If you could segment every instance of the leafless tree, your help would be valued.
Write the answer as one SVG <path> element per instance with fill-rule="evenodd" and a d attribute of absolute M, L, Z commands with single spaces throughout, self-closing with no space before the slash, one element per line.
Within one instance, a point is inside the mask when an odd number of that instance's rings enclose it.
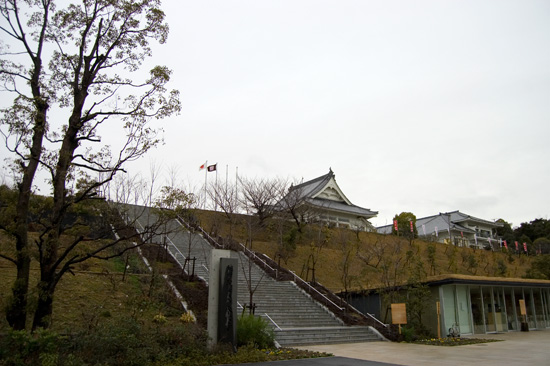
<path fill-rule="evenodd" d="M 302 233 L 304 227 L 312 216 L 312 212 L 310 207 L 306 203 L 303 190 L 302 188 L 291 185 L 288 189 L 283 186 L 279 187 L 284 190 L 280 193 L 281 199 L 275 206 L 278 215 L 288 216 L 296 225 L 299 232 Z"/>
<path fill-rule="evenodd" d="M 338 243 L 342 254 L 342 260 L 340 264 L 341 270 L 341 276 L 340 278 L 342 282 L 346 299 L 348 300 L 348 293 L 352 286 L 352 285 L 356 278 L 351 271 L 351 266 L 354 258 L 356 257 L 358 249 L 358 241 L 352 241 L 349 237 L 349 232 L 346 230 L 339 230 L 337 236 Z"/>
<path fill-rule="evenodd" d="M 286 181 L 277 178 L 273 179 L 266 178 L 256 179 L 249 179 L 241 176 L 239 179 L 241 195 L 240 197 L 242 206 L 252 208 L 259 219 L 259 224 L 264 225 L 266 219 L 270 218 L 274 213 L 274 205 L 281 200 L 281 193 L 285 191 L 287 185 Z"/>
<path fill-rule="evenodd" d="M 238 193 L 235 186 L 228 182 L 215 182 L 210 184 L 207 190 L 207 194 L 214 205 L 222 210 L 226 217 L 229 224 L 229 238 L 232 238 L 232 232 L 233 228 L 236 223 L 238 211 L 241 206 L 241 202 L 238 197 Z"/>

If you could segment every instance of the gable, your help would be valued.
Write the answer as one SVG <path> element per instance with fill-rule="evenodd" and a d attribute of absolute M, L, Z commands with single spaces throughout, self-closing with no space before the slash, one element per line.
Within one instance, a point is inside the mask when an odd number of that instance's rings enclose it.
<path fill-rule="evenodd" d="M 311 198 L 317 198 L 344 203 L 348 205 L 352 205 L 351 203 L 344 194 L 337 184 L 333 175 L 317 193 L 311 196 Z"/>
<path fill-rule="evenodd" d="M 315 196 L 317 198 L 321 198 L 334 201 L 343 202 L 345 201 L 342 197 L 337 190 L 331 187 L 328 187 Z"/>

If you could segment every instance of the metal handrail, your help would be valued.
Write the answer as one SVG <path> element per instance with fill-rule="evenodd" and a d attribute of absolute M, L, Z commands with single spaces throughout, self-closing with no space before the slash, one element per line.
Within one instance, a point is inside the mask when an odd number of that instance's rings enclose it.
<path fill-rule="evenodd" d="M 324 298 L 333 305 L 340 310 L 344 310 L 344 307 L 342 307 L 338 305 L 331 300 L 325 295 L 312 286 L 308 283 L 298 276 L 297 276 L 295 272 L 291 271 L 291 272 L 294 276 L 295 282 L 297 282 L 296 280 L 298 279 L 310 289 L 314 290 L 315 292 Z"/>
<path fill-rule="evenodd" d="M 294 272 L 290 271 L 293 274 L 295 282 L 301 281 L 301 283 L 305 284 L 308 289 L 312 289 L 314 291 L 328 302 L 341 311 L 346 308 L 338 305 L 310 284 L 305 281 Z M 243 250 L 247 256 L 251 256 L 257 259 L 266 267 L 267 267 L 273 271 L 276 271 L 276 269 L 272 267 L 265 261 L 244 245 L 240 242 L 238 243 L 243 249 Z M 387 325 L 382 322 L 373 315 L 369 313 L 365 314 L 361 312 L 348 303 L 348 307 L 349 306 L 358 313 L 369 317 L 381 325 L 387 328 Z M 202 234 L 204 236 L 208 238 L 212 242 L 217 243 L 212 237 L 199 226 L 198 229 Z M 181 222 L 187 226 L 188 229 L 191 226 L 184 220 L 178 216 Z M 276 323 L 266 314 L 265 315 L 280 329 Z"/>
<path fill-rule="evenodd" d="M 266 313 L 264 313 L 264 314 L 275 326 L 278 330 L 282 330 L 282 328 L 278 326 L 278 324 Z"/>
<path fill-rule="evenodd" d="M 246 254 L 248 250 L 248 252 L 247 256 L 253 256 L 253 257 L 258 259 L 263 265 L 267 267 L 273 271 L 275 271 L 277 270 L 272 267 L 255 253 L 249 249 L 241 243 L 238 244 L 245 250 L 243 250 Z"/>
<path fill-rule="evenodd" d="M 182 257 L 183 257 L 184 261 L 189 259 L 188 258 L 188 257 L 183 254 L 166 234 L 165 237 L 169 242 L 168 249 L 170 253 L 176 260 L 177 262 L 177 258 L 178 254 Z M 172 252 L 174 249 L 176 253 L 172 253 Z"/>

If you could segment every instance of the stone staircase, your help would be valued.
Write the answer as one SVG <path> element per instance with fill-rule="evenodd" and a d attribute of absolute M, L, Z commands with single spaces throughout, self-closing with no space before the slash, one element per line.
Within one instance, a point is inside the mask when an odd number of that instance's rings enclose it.
<path fill-rule="evenodd" d="M 252 300 L 255 306 L 255 315 L 263 317 L 275 330 L 276 340 L 280 346 L 294 346 L 299 345 L 379 341 L 383 339 L 373 328 L 365 326 L 347 326 L 331 312 L 291 281 L 276 281 L 268 275 L 241 252 L 231 251 L 231 257 L 239 259 L 238 286 L 238 306 L 241 313 L 250 302 L 249 279 L 251 287 L 255 289 Z M 204 279 L 208 284 L 208 271 L 211 246 L 205 238 L 201 235 L 189 233 L 180 222 L 173 220 L 166 225 L 169 232 L 166 240 L 168 249 L 172 256 L 183 266 L 186 257 L 196 258 L 195 267 L 195 274 Z M 156 220 L 155 215 L 151 210 L 141 207 L 140 211 L 141 217 L 132 217 L 138 230 L 145 220 Z M 162 243 L 164 239 L 162 236 L 155 236 L 152 241 Z"/>
<path fill-rule="evenodd" d="M 253 295 L 253 302 L 255 306 L 255 315 L 263 317 L 274 329 L 277 342 L 282 346 L 291 346 L 313 344 L 346 343 L 373 341 L 378 341 L 382 339 L 369 327 L 358 326 L 354 327 L 347 326 L 326 308 L 317 302 L 301 289 L 293 281 L 276 281 L 267 275 L 244 255 L 240 252 L 232 252 L 232 257 L 238 258 L 241 265 L 239 272 L 238 302 L 241 307 L 250 302 L 247 279 L 250 265 L 253 289 L 259 283 Z"/>

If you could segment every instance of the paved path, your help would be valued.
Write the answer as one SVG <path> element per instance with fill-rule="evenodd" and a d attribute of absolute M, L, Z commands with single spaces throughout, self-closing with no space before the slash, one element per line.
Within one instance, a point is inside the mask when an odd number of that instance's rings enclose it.
<path fill-rule="evenodd" d="M 324 358 L 315 358 L 294 360 L 277 361 L 243 364 L 247 366 L 400 366 L 391 364 L 378 362 L 361 360 L 342 357 L 326 357 Z M 236 365 L 222 365 L 225 366 L 238 366 Z"/>
<path fill-rule="evenodd" d="M 376 366 L 401 365 L 419 365 L 434 366 L 449 365 L 458 366 L 462 365 L 475 366 L 509 366 L 514 365 L 546 366 L 550 365 L 550 329 L 525 332 L 513 332 L 497 334 L 478 335 L 475 337 L 503 340 L 499 342 L 485 343 L 473 345 L 449 347 L 387 342 L 377 342 L 329 345 L 307 346 L 299 348 L 315 351 L 333 353 L 336 357 L 301 360 L 294 360 L 246 364 L 250 366 Z"/>
<path fill-rule="evenodd" d="M 448 347 L 401 343 L 386 342 L 334 345 L 324 345 L 305 347 L 310 350 L 328 352 L 338 356 L 342 356 L 354 359 L 382 362 L 399 365 L 423 365 L 427 366 L 454 365 L 467 365 L 472 366 L 476 364 L 487 366 L 521 365 L 540 366 L 550 366 L 550 329 L 537 331 L 523 332 L 513 332 L 497 334 L 477 335 L 476 337 L 502 340 L 502 342 L 483 343 L 474 345 Z"/>

